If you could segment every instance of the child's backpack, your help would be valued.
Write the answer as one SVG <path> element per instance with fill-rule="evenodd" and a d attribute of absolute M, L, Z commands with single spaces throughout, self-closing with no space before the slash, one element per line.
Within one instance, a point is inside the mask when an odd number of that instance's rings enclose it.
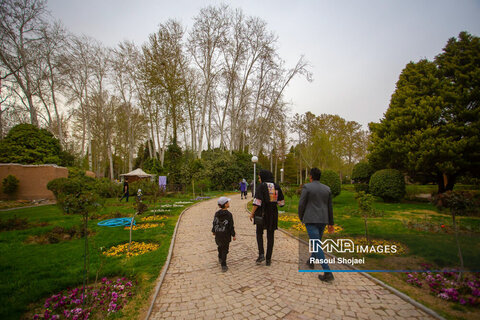
<path fill-rule="evenodd" d="M 225 215 L 222 217 L 215 216 L 213 224 L 213 229 L 216 235 L 220 235 L 225 234 L 226 236 L 227 232 L 228 220 L 226 215 Z"/>

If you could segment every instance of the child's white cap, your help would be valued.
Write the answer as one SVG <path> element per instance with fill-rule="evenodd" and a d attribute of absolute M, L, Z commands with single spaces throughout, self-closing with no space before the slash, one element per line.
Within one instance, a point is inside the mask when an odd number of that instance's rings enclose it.
<path fill-rule="evenodd" d="M 232 199 L 223 196 L 218 199 L 218 204 L 223 206 L 225 204 L 231 200 Z"/>

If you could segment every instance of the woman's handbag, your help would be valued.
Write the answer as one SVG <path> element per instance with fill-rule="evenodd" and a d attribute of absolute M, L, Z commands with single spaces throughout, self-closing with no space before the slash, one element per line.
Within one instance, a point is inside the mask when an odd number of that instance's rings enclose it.
<path fill-rule="evenodd" d="M 262 216 L 259 216 L 255 215 L 254 218 L 254 223 L 257 225 L 263 225 L 263 213 Z"/>

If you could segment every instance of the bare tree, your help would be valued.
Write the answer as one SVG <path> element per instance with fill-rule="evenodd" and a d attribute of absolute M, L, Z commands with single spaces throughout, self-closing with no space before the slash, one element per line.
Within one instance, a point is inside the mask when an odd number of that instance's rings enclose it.
<path fill-rule="evenodd" d="M 214 89 L 214 84 L 217 77 L 221 71 L 221 66 L 218 62 L 221 55 L 221 48 L 225 45 L 228 26 L 228 6 L 214 7 L 210 6 L 200 10 L 200 12 L 194 19 L 194 23 L 193 28 L 189 35 L 188 50 L 196 66 L 201 71 L 202 77 L 202 83 L 201 88 L 202 96 L 202 100 L 200 116 L 200 128 L 198 131 L 197 155 L 200 159 L 203 146 L 204 133 L 211 131 L 211 126 L 205 126 L 211 122 L 212 110 L 212 106 L 208 101 L 213 97 L 211 93 Z M 211 135 L 207 135 L 207 144 L 210 148 L 210 139 Z"/>
<path fill-rule="evenodd" d="M 138 92 L 138 76 L 136 70 L 138 66 L 138 51 L 134 44 L 130 42 L 121 42 L 112 52 L 112 57 L 111 61 L 113 72 L 113 79 L 114 87 L 119 94 L 122 102 L 127 109 L 127 113 L 131 113 L 134 106 L 137 102 Z M 128 132 L 128 146 L 129 172 L 133 169 L 134 150 L 137 142 L 134 135 L 132 123 L 127 120 L 124 130 Z"/>
<path fill-rule="evenodd" d="M 30 115 L 30 123 L 39 126 L 37 110 L 34 104 L 35 86 L 34 72 L 33 70 L 35 62 L 39 59 L 38 51 L 34 50 L 44 39 L 41 29 L 45 28 L 46 3 L 42 0 L 0 0 L 0 61 L 3 68 L 7 71 L 20 90 L 21 91 L 15 91 Z M 6 79 L 10 80 L 10 76 Z"/>
<path fill-rule="evenodd" d="M 87 100 L 89 98 L 91 83 L 93 81 L 94 71 L 92 63 L 94 52 L 94 41 L 90 38 L 84 36 L 80 37 L 72 36 L 67 49 L 67 52 L 62 56 L 60 66 L 61 72 L 65 79 L 63 84 L 65 88 L 65 93 L 69 100 L 69 104 L 77 104 L 76 108 L 72 109 L 72 114 L 75 115 L 75 119 L 80 123 L 76 125 L 75 136 L 80 135 L 80 155 L 84 156 L 87 150 L 89 161 L 89 170 L 92 170 L 91 130 L 90 115 Z"/>
<path fill-rule="evenodd" d="M 63 52 L 66 48 L 66 30 L 58 23 L 56 23 L 43 29 L 42 30 L 42 36 L 44 40 L 37 49 L 43 58 L 36 61 L 37 70 L 36 83 L 37 88 L 36 92 L 39 99 L 43 104 L 48 116 L 47 122 L 53 133 L 57 135 L 61 145 L 65 145 L 62 120 L 58 96 L 62 88 L 62 81 L 59 66 Z M 50 109 L 52 105 L 55 116 L 53 122 Z M 56 130 L 52 130 L 55 125 Z"/>

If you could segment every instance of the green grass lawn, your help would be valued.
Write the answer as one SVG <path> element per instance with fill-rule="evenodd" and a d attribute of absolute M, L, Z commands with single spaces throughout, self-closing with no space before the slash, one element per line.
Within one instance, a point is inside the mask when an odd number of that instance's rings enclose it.
<path fill-rule="evenodd" d="M 374 239 L 395 240 L 407 246 L 407 253 L 398 256 L 388 255 L 370 254 L 366 255 L 366 266 L 356 266 L 362 269 L 390 270 L 423 269 L 421 263 L 431 264 L 433 269 L 458 268 L 460 264 L 457 254 L 457 248 L 453 231 L 451 215 L 447 212 L 442 212 L 429 203 L 406 201 L 399 203 L 384 203 L 378 199 L 374 204 L 375 209 L 384 215 L 368 219 L 368 228 L 370 236 Z M 413 298 L 430 307 L 449 319 L 478 319 L 480 313 L 478 309 L 467 307 L 440 299 L 430 295 L 427 288 L 417 288 L 405 283 L 406 277 L 404 273 L 371 273 L 376 277 L 409 295 Z M 364 218 L 356 214 L 358 207 L 354 195 L 353 189 L 347 187 L 333 200 L 335 224 L 341 226 L 343 230 L 332 235 L 326 233 L 324 237 L 341 238 L 365 238 Z M 457 222 L 460 228 L 460 243 L 466 268 L 476 271 L 480 271 L 480 217 L 457 217 Z M 298 195 L 291 198 L 287 197 L 285 206 L 279 210 L 286 211 L 279 216 L 297 216 L 298 204 Z M 300 237 L 307 240 L 309 235 L 304 231 L 298 231 L 294 227 L 298 222 L 279 221 L 279 226 Z M 428 186 L 419 192 L 422 193 L 431 186 Z M 434 232 L 426 227 L 433 227 Z"/>
<path fill-rule="evenodd" d="M 0 319 L 18 319 L 35 304 L 41 305 L 43 299 L 64 289 L 81 285 L 82 281 L 84 238 L 65 241 L 52 244 L 35 244 L 28 240 L 33 236 L 41 236 L 57 226 L 66 227 L 81 225 L 82 217 L 78 215 L 64 215 L 56 205 L 50 205 L 34 208 L 25 208 L 12 211 L 0 212 L 0 219 L 26 218 L 32 227 L 24 230 L 6 231 L 0 232 L 0 268 L 2 277 L 0 279 Z M 168 214 L 168 219 L 162 220 L 165 226 L 143 230 L 133 230 L 133 241 L 157 242 L 160 246 L 158 250 L 127 259 L 120 257 L 107 257 L 101 253 L 112 246 L 128 242 L 130 233 L 122 227 L 101 227 L 96 224 L 105 216 L 115 214 L 130 216 L 134 214 L 133 201 L 120 203 L 115 199 L 108 199 L 98 213 L 99 219 L 89 220 L 88 227 L 93 234 L 89 236 L 89 268 L 88 277 L 89 283 L 93 283 L 97 277 L 113 277 L 124 276 L 137 282 L 137 294 L 131 303 L 115 317 L 133 318 L 146 303 L 168 253 L 172 234 L 180 212 L 186 208 L 172 208 Z M 161 204 L 190 200 L 191 196 L 184 195 L 161 198 Z M 138 225 L 142 216 L 137 216 L 136 220 Z M 154 215 L 150 212 L 146 212 L 143 216 Z M 156 213 L 161 216 L 167 213 Z"/>
<path fill-rule="evenodd" d="M 447 267 L 452 268 L 459 267 L 459 261 L 457 255 L 457 248 L 454 235 L 451 215 L 447 212 L 441 212 L 430 203 L 385 203 L 377 200 L 374 205 L 376 210 L 382 212 L 382 216 L 368 218 L 368 230 L 371 237 L 380 239 L 397 240 L 409 247 L 406 256 L 413 256 L 422 258 L 426 262 L 441 268 Z M 344 230 L 332 235 L 326 234 L 327 237 L 365 237 L 364 218 L 356 214 L 358 207 L 352 191 L 342 190 L 341 194 L 333 200 L 335 224 L 340 225 Z M 457 217 L 457 221 L 462 231 L 460 235 L 460 242 L 466 268 L 478 270 L 480 263 L 480 217 Z M 298 195 L 287 199 L 283 215 L 291 215 L 295 216 L 298 209 Z M 414 229 L 408 227 L 408 222 L 421 226 L 431 226 L 441 230 L 440 226 L 444 224 L 446 232 L 434 233 L 422 228 Z M 279 221 L 281 227 L 290 230 L 295 223 Z M 412 269 L 420 266 L 411 266 Z M 383 259 L 380 255 L 377 259 Z M 306 237 L 306 233 L 301 234 Z"/>

